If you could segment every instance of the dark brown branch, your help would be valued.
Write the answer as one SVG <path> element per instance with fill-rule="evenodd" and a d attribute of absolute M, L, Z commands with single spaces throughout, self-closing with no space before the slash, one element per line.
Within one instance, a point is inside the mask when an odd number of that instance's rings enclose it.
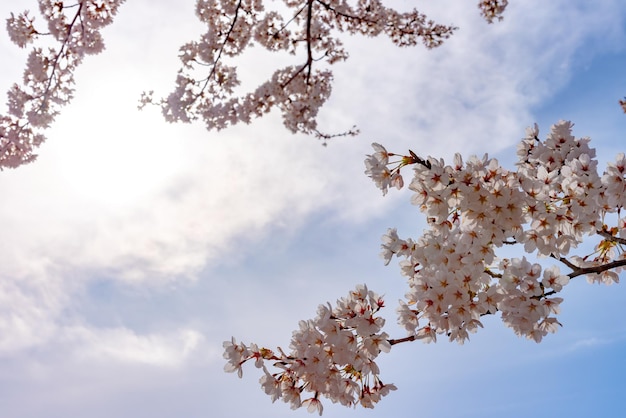
<path fill-rule="evenodd" d="M 501 278 L 503 277 L 501 273 L 496 273 L 492 271 L 488 268 L 485 268 L 484 272 L 490 276 L 490 277 L 495 278 Z"/>
<path fill-rule="evenodd" d="M 567 275 L 571 279 L 578 276 L 588 274 L 599 274 L 606 271 L 614 269 L 619 267 L 626 266 L 626 259 L 618 260 L 608 263 L 596 266 L 586 267 L 581 267 L 577 266 L 567 259 L 563 257 L 556 257 L 555 255 L 551 255 L 551 257 L 556 259 L 564 264 L 568 267 L 573 270 L 573 271 Z"/>
<path fill-rule="evenodd" d="M 399 344 L 400 343 L 413 341 L 417 339 L 417 335 L 412 335 L 407 337 L 395 339 L 389 339 L 388 341 L 390 344 L 391 345 Z"/>
<path fill-rule="evenodd" d="M 306 84 L 310 83 L 309 82 L 312 68 L 313 57 L 312 59 L 312 46 L 311 27 L 313 8 L 313 0 L 308 0 L 307 17 L 307 25 L 306 29 L 307 33 L 307 62 L 308 70 L 306 80 Z"/>
<path fill-rule="evenodd" d="M 306 29 L 307 35 L 306 39 L 307 49 L 307 59 L 305 63 L 285 82 L 281 84 L 282 89 L 283 88 L 290 84 L 300 73 L 306 69 L 308 69 L 306 80 L 306 84 L 308 84 L 310 79 L 312 68 L 313 57 L 312 56 L 311 34 L 312 12 L 313 0 L 307 0 L 307 16 Z"/>
<path fill-rule="evenodd" d="M 605 271 L 624 266 L 626 266 L 626 259 L 621 259 L 623 260 L 618 260 L 605 264 L 599 266 L 580 268 L 578 270 L 574 271 L 568 275 L 570 279 L 580 275 L 587 274 L 599 274 Z"/>
<path fill-rule="evenodd" d="M 287 81 L 281 84 L 282 89 L 283 88 L 290 84 L 303 70 L 310 66 L 310 64 L 311 63 L 307 62 L 298 69 Z"/>

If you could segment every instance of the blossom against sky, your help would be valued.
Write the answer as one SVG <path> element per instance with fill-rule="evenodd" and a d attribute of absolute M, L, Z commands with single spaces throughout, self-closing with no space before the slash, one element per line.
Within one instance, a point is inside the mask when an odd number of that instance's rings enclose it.
<path fill-rule="evenodd" d="M 337 139 L 324 148 L 315 139 L 289 134 L 275 115 L 217 133 L 205 131 L 203 125 L 167 125 L 155 109 L 135 110 L 141 91 L 154 89 L 166 94 L 172 88 L 177 66 L 176 49 L 203 30 L 193 14 L 193 2 L 132 0 L 123 5 L 115 22 L 103 32 L 107 49 L 78 68 L 76 97 L 53 125 L 36 163 L 0 173 L 0 225 L 4 238 L 0 248 L 0 404 L 5 415 L 19 417 L 100 417 L 309 416 L 280 403 L 273 406 L 258 384 L 260 371 L 247 367 L 242 380 L 223 372 L 222 342 L 232 337 L 285 348 L 299 319 L 313 318 L 318 304 L 333 301 L 361 282 L 386 297 L 388 307 L 382 312 L 396 337 L 403 331 L 394 325 L 396 303 L 406 286 L 394 262 L 386 267 L 378 256 L 381 235 L 391 226 L 410 234 L 423 228 L 421 216 L 409 203 L 409 193 L 390 193 L 384 199 L 363 172 L 363 160 L 374 140 L 399 153 L 409 148 L 421 154 L 449 158 L 454 152 L 495 154 L 504 165 L 514 160 L 514 146 L 529 125 L 538 121 L 542 138 L 558 119 L 572 119 L 576 136 L 591 136 L 602 166 L 625 148 L 626 118 L 616 102 L 626 94 L 623 47 L 626 10 L 621 1 L 512 1 L 503 22 L 488 26 L 479 16 L 474 2 L 453 0 L 423 5 L 425 12 L 462 28 L 439 50 L 397 49 L 383 39 L 348 38 L 349 61 L 336 67 L 334 91 L 321 116 L 321 123 L 337 131 L 356 123 L 361 129 L 360 137 Z M 496 318 L 462 347 L 442 341 L 434 345 L 402 344 L 379 356 L 382 377 L 399 388 L 372 410 L 352 410 L 325 404 L 325 417 L 386 416 L 405 412 L 424 417 L 499 416 L 619 416 L 624 389 L 622 356 L 626 347 L 626 325 L 621 322 L 626 294 L 620 286 L 590 286 L 582 280 L 567 288 L 560 318 L 565 327 L 538 344 L 518 338 Z M 9 43 L 6 33 L 0 34 L 0 88 L 4 92 L 23 72 L 25 53 Z M 242 78 L 257 81 L 260 72 L 271 73 L 273 61 L 255 51 L 241 59 Z M 11 0 L 0 3 L 1 17 L 37 5 Z"/>

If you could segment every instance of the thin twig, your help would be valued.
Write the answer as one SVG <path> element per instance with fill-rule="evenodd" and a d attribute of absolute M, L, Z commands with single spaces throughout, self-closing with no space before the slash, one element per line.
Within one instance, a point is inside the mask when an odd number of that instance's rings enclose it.
<path fill-rule="evenodd" d="M 293 21 L 294 21 L 307 6 L 308 5 L 305 5 L 297 11 L 294 15 L 294 16 L 281 26 L 281 28 L 276 31 L 276 32 L 272 34 L 272 37 L 275 37 L 281 32 Z"/>
<path fill-rule="evenodd" d="M 56 70 L 57 70 L 59 61 L 63 52 L 67 45 L 72 34 L 72 30 L 74 25 L 79 17 L 84 3 L 81 2 L 75 15 L 72 21 L 68 27 L 68 31 L 66 37 L 63 41 L 60 48 L 59 52 L 55 57 L 53 64 L 51 73 L 48 79 L 48 83 L 45 89 L 43 94 L 41 95 L 42 101 L 39 107 L 35 113 L 39 113 L 43 109 L 46 104 L 48 100 L 48 95 L 50 91 L 55 74 Z M 59 84 L 56 82 L 55 86 Z M 26 126 L 25 124 L 22 128 Z"/>

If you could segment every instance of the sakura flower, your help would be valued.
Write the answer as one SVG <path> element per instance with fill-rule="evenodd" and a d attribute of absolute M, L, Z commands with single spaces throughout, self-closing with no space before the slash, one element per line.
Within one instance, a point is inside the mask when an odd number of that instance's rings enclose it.
<path fill-rule="evenodd" d="M 389 162 L 389 154 L 385 147 L 377 143 L 371 143 L 373 149 L 374 149 L 375 153 L 370 156 L 373 157 L 377 160 L 383 165 L 387 165 Z"/>
<path fill-rule="evenodd" d="M 321 416 L 323 412 L 323 406 L 319 399 L 315 398 L 309 398 L 302 402 L 302 406 L 303 406 L 307 407 L 307 411 L 311 413 L 316 412 Z"/>
<path fill-rule="evenodd" d="M 264 375 L 260 379 L 261 386 L 266 394 L 270 396 L 273 403 L 282 396 L 281 386 L 280 381 L 273 377 L 265 367 L 263 367 Z"/>
<path fill-rule="evenodd" d="M 244 344 L 237 344 L 235 339 L 236 338 L 232 337 L 231 341 L 226 341 L 223 343 L 224 351 L 223 357 L 228 360 L 228 361 L 224 368 L 225 371 L 230 373 L 237 371 L 238 377 L 242 378 L 243 371 L 241 367 L 244 362 L 249 358 L 250 353 L 247 348 Z"/>
<path fill-rule="evenodd" d="M 365 174 L 369 176 L 374 182 L 378 188 L 382 190 L 384 196 L 386 194 L 388 189 L 392 184 L 392 173 L 385 164 L 381 163 L 380 160 L 373 156 L 369 156 L 365 161 L 366 169 Z M 398 184 L 398 179 L 394 181 Z"/>
<path fill-rule="evenodd" d="M 560 274 L 560 269 L 556 266 L 552 266 L 545 269 L 543 274 L 543 278 L 541 282 L 545 288 L 553 288 L 556 292 L 560 292 L 565 285 L 569 283 L 569 276 Z"/>

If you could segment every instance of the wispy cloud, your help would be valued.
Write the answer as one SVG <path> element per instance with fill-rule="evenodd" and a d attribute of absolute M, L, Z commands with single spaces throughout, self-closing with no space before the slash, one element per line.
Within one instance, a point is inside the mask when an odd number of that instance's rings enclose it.
<path fill-rule="evenodd" d="M 610 344 L 612 341 L 608 339 L 603 339 L 595 337 L 583 339 L 575 342 L 570 345 L 568 351 L 574 351 L 582 349 L 587 349 L 602 345 Z"/>

